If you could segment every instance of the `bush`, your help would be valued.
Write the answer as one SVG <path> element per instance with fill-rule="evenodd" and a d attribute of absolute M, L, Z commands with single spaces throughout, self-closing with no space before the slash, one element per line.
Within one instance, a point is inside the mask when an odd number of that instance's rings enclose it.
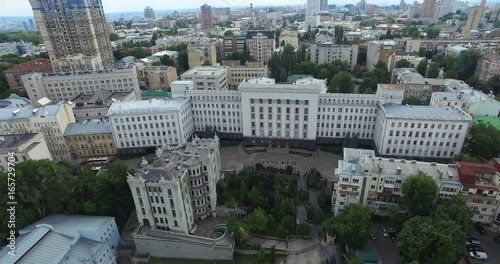
<path fill-rule="evenodd" d="M 305 222 L 306 223 L 302 223 L 297 226 L 297 235 L 302 236 L 310 236 L 310 226 L 309 224 Z"/>

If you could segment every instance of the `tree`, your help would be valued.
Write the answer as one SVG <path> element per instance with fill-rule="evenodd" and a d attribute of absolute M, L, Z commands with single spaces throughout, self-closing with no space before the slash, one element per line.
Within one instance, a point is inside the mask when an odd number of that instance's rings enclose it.
<path fill-rule="evenodd" d="M 468 154 L 474 157 L 485 159 L 498 156 L 500 153 L 500 130 L 496 129 L 495 127 L 488 123 L 479 123 L 471 125 L 469 132 L 469 136 L 467 140 L 465 149 Z"/>
<path fill-rule="evenodd" d="M 414 215 L 428 216 L 438 196 L 439 187 L 438 186 L 433 178 L 424 174 L 423 175 L 413 176 L 409 177 L 403 184 L 402 189 L 403 196 L 402 198 L 402 202 L 411 215 L 416 216 Z"/>
<path fill-rule="evenodd" d="M 177 58 L 177 62 L 179 66 L 178 71 L 181 72 L 187 71 L 189 69 L 189 65 L 187 49 L 184 49 L 180 51 Z"/>
<path fill-rule="evenodd" d="M 354 90 L 354 83 L 350 74 L 346 71 L 341 71 L 334 76 L 329 85 L 328 90 L 329 93 L 352 93 Z"/>
<path fill-rule="evenodd" d="M 481 56 L 481 51 L 476 49 L 471 49 L 464 52 L 461 52 L 457 57 L 456 63 L 456 67 L 461 70 L 460 76 L 462 80 L 465 80 L 472 77 L 474 75 L 476 68 L 477 70 L 477 65 L 478 61 Z"/>
<path fill-rule="evenodd" d="M 333 218 L 328 218 L 321 223 L 320 228 L 320 234 L 323 240 L 325 240 L 328 234 L 334 231 L 334 225 L 335 219 Z"/>
<path fill-rule="evenodd" d="M 440 70 L 439 66 L 438 64 L 433 62 L 433 63 L 430 64 L 425 76 L 427 78 L 437 78 L 439 76 Z"/>
<path fill-rule="evenodd" d="M 228 220 L 227 228 L 227 232 L 228 234 L 232 234 L 236 244 L 239 247 L 243 246 L 245 242 L 248 237 L 248 233 L 247 231 L 241 223 L 234 217 L 230 217 Z"/>
<path fill-rule="evenodd" d="M 231 30 L 227 30 L 224 32 L 224 36 L 234 36 L 234 32 Z"/>
<path fill-rule="evenodd" d="M 427 59 L 422 59 L 419 63 L 416 68 L 417 72 L 421 74 L 423 76 L 425 76 L 427 71 L 428 61 Z"/>
<path fill-rule="evenodd" d="M 226 203 L 226 207 L 231 208 L 235 208 L 237 207 L 237 203 L 234 197 L 231 197 Z"/>
<path fill-rule="evenodd" d="M 246 199 L 248 191 L 248 188 L 246 183 L 243 179 L 240 184 L 240 188 L 238 193 L 239 199 L 240 201 L 244 201 Z"/>
<path fill-rule="evenodd" d="M 258 233 L 264 231 L 266 228 L 269 218 L 267 214 L 261 207 L 257 208 L 251 213 L 246 217 L 245 222 L 251 230 Z"/>
<path fill-rule="evenodd" d="M 395 205 L 389 205 L 388 209 L 388 213 L 389 221 L 393 228 L 394 228 L 398 231 L 401 230 L 402 226 L 402 222 L 400 213 L 399 212 L 399 207 Z"/>
<path fill-rule="evenodd" d="M 160 59 L 161 64 L 165 66 L 174 66 L 174 60 L 170 58 L 171 57 L 167 55 L 163 55 Z"/>
<path fill-rule="evenodd" d="M 411 64 L 408 60 L 404 59 L 400 59 L 402 60 L 397 61 L 395 65 L 395 68 L 408 68 L 413 67 L 412 62 Z"/>
<path fill-rule="evenodd" d="M 294 216 L 290 215 L 286 215 L 282 218 L 281 219 L 280 224 L 289 230 L 293 229 L 295 225 L 295 220 Z"/>
<path fill-rule="evenodd" d="M 259 262 L 264 262 L 266 259 L 266 253 L 265 248 L 261 246 L 259 250 L 258 259 Z"/>
<path fill-rule="evenodd" d="M 476 163 L 484 163 L 485 161 L 485 159 L 474 157 L 466 153 L 458 153 L 453 157 L 453 161 L 460 161 Z"/>
<path fill-rule="evenodd" d="M 351 255 L 347 255 L 344 262 L 346 264 L 364 264 L 365 262 L 358 257 L 356 256 Z"/>
<path fill-rule="evenodd" d="M 419 97 L 415 96 L 409 96 L 403 100 L 402 103 L 404 105 L 408 104 L 409 105 L 423 105 L 423 104 L 422 100 Z"/>
<path fill-rule="evenodd" d="M 274 245 L 272 246 L 271 246 L 269 255 L 270 261 L 271 263 L 275 263 L 276 258 L 276 254 L 275 245 Z"/>
<path fill-rule="evenodd" d="M 372 230 L 372 219 L 371 210 L 367 208 L 360 204 L 350 204 L 349 206 L 345 207 L 339 215 L 334 219 L 333 226 L 336 233 L 341 241 L 354 248 L 360 248 L 365 245 L 367 241 Z"/>
<path fill-rule="evenodd" d="M 114 33 L 110 33 L 109 35 L 110 41 L 115 41 L 119 39 L 119 38 L 118 34 Z"/>
<path fill-rule="evenodd" d="M 453 198 L 447 201 L 443 201 L 439 204 L 437 206 L 433 213 L 433 217 L 436 219 L 446 220 L 450 220 L 454 222 L 460 226 L 462 231 L 468 233 L 470 229 L 471 225 L 471 219 L 472 215 L 470 210 L 467 205 L 465 198 L 461 194 L 453 196 Z"/>

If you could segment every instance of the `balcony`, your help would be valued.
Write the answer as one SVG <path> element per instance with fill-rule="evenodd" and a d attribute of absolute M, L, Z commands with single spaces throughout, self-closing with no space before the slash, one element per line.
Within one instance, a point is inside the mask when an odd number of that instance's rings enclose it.
<path fill-rule="evenodd" d="M 466 192 L 462 192 L 463 195 L 470 199 L 477 199 L 491 201 L 495 201 L 496 199 L 496 195 L 478 194 L 473 194 Z"/>
<path fill-rule="evenodd" d="M 344 190 L 341 189 L 337 191 L 341 194 L 350 195 L 359 195 L 359 192 L 358 191 L 354 191 Z"/>

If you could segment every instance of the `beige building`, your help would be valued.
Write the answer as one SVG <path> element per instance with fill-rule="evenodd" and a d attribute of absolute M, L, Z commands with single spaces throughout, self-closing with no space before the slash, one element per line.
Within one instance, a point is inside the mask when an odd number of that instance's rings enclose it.
<path fill-rule="evenodd" d="M 486 0 L 482 0 L 481 5 L 470 8 L 467 21 L 462 31 L 466 34 L 472 30 L 478 30 L 483 17 L 485 12 L 485 4 Z"/>
<path fill-rule="evenodd" d="M 224 66 L 214 67 L 216 66 L 201 66 L 189 70 L 181 75 L 181 80 L 186 81 L 192 81 L 194 85 L 194 90 L 227 90 L 228 86 L 228 68 Z"/>
<path fill-rule="evenodd" d="M 293 31 L 285 30 L 283 31 L 282 31 L 280 36 L 279 37 L 279 45 L 281 45 L 284 41 L 284 45 L 282 46 L 286 46 L 288 44 L 290 44 L 292 47 L 297 48 L 299 47 L 298 34 L 298 32 L 297 31 Z"/>
<path fill-rule="evenodd" d="M 175 67 L 167 66 L 148 66 L 137 69 L 139 84 L 142 87 L 144 87 L 149 90 L 169 90 L 170 84 L 174 81 L 178 79 L 177 70 Z"/>
<path fill-rule="evenodd" d="M 81 94 L 92 94 L 99 90 L 104 89 L 116 92 L 125 92 L 136 91 L 139 95 L 139 84 L 135 67 L 125 69 L 105 70 L 94 72 L 74 72 L 62 75 L 55 73 L 46 74 L 38 73 L 34 73 L 22 76 L 22 80 L 28 94 L 30 100 L 33 102 L 45 97 L 53 101 L 62 101 L 69 100 Z"/>
<path fill-rule="evenodd" d="M 64 138 L 73 159 L 86 159 L 92 157 L 108 157 L 116 154 L 116 148 L 113 139 L 111 125 L 107 120 L 90 120 L 68 125 L 64 134 Z"/>
<path fill-rule="evenodd" d="M 59 66 L 53 63 L 68 56 L 80 55 L 87 57 L 93 57 L 97 58 L 98 64 L 104 68 L 111 68 L 114 60 L 105 17 L 101 1 L 82 0 L 80 1 L 52 1 L 30 0 L 35 20 L 53 66 L 54 70 L 59 70 Z"/>
<path fill-rule="evenodd" d="M 64 132 L 69 124 L 75 122 L 75 118 L 71 107 L 67 104 L 59 103 L 59 104 L 36 107 L 26 106 L 18 108 L 0 108 L 0 135 L 35 133 L 41 133 L 43 134 L 52 158 L 56 161 L 70 160 L 70 154 L 63 136 Z"/>
<path fill-rule="evenodd" d="M 358 45 L 338 45 L 331 42 L 327 42 L 323 43 L 319 43 L 311 45 L 311 61 L 317 64 L 330 63 L 334 61 L 342 61 L 346 62 L 349 66 L 350 70 L 354 69 L 355 65 L 357 65 L 358 51 Z"/>
<path fill-rule="evenodd" d="M 22 76 L 28 74 L 35 72 L 48 73 L 52 72 L 52 67 L 50 59 L 39 58 L 32 61 L 27 62 L 16 65 L 2 72 L 3 73 L 8 83 L 10 88 L 16 90 L 25 91 L 24 85 L 21 79 Z"/>
<path fill-rule="evenodd" d="M 419 58 L 418 53 L 415 53 L 395 52 L 390 56 L 387 65 L 387 69 L 391 74 L 396 66 L 396 63 L 401 60 L 406 60 L 412 64 L 414 65 L 410 66 L 411 67 L 416 67 L 424 57 L 420 57 Z"/>
<path fill-rule="evenodd" d="M 217 51 L 215 43 L 206 42 L 201 44 L 193 44 L 189 45 L 188 50 L 188 61 L 190 69 L 200 66 L 215 66 L 217 63 Z"/>
<path fill-rule="evenodd" d="M 500 74 L 500 56 L 495 54 L 487 53 L 480 58 L 478 62 L 478 67 L 477 65 L 476 73 L 478 76 L 479 81 L 484 82 L 486 82 L 492 77 Z"/>
<path fill-rule="evenodd" d="M 254 60 L 267 64 L 271 57 L 276 47 L 275 42 L 275 31 L 248 31 L 246 38 L 246 43 L 251 55 Z"/>
<path fill-rule="evenodd" d="M 230 90 L 236 90 L 242 81 L 262 77 L 267 77 L 268 73 L 268 68 L 265 64 L 258 62 L 251 62 L 249 61 L 244 64 L 246 65 L 240 65 L 240 61 L 223 61 L 223 65 L 228 66 L 228 85 Z"/>
<path fill-rule="evenodd" d="M 45 140 L 43 134 L 39 133 L 31 133 L 29 134 L 16 134 L 0 136 L 0 172 L 6 172 L 9 167 L 8 163 L 14 163 L 30 160 L 36 160 L 47 159 L 52 160 L 52 157 L 50 153 Z M 14 152 L 14 156 L 10 154 Z"/>
<path fill-rule="evenodd" d="M 372 70 L 379 61 L 383 62 L 387 65 L 389 61 L 390 56 L 397 51 L 398 45 L 396 41 L 390 40 L 386 40 L 382 41 L 370 41 L 368 45 L 367 54 L 367 66 L 368 70 Z"/>

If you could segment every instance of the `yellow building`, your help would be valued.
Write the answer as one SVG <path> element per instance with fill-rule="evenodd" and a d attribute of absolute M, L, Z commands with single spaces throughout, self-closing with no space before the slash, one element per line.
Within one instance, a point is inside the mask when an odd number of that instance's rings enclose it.
<path fill-rule="evenodd" d="M 64 138 L 66 142 L 73 159 L 86 159 L 92 157 L 108 157 L 116 154 L 116 148 L 113 139 L 111 127 L 110 123 L 108 121 L 94 120 L 89 120 L 78 123 L 69 124 L 64 134 Z"/>
<path fill-rule="evenodd" d="M 201 43 L 203 44 L 189 45 L 188 50 L 188 60 L 189 68 L 192 69 L 196 67 L 203 66 L 214 66 L 217 64 L 216 49 L 216 45 L 213 43 Z"/>
<path fill-rule="evenodd" d="M 299 47 L 298 34 L 298 32 L 296 31 L 291 31 L 285 30 L 283 31 L 282 31 L 279 37 L 279 45 L 285 44 L 282 46 L 286 46 L 288 44 L 290 44 L 292 47 L 297 48 Z"/>
<path fill-rule="evenodd" d="M 142 85 L 149 90 L 169 90 L 170 83 L 178 79 L 177 70 L 175 67 L 167 66 L 147 66 L 137 70 L 138 74 L 139 83 L 142 87 Z"/>

